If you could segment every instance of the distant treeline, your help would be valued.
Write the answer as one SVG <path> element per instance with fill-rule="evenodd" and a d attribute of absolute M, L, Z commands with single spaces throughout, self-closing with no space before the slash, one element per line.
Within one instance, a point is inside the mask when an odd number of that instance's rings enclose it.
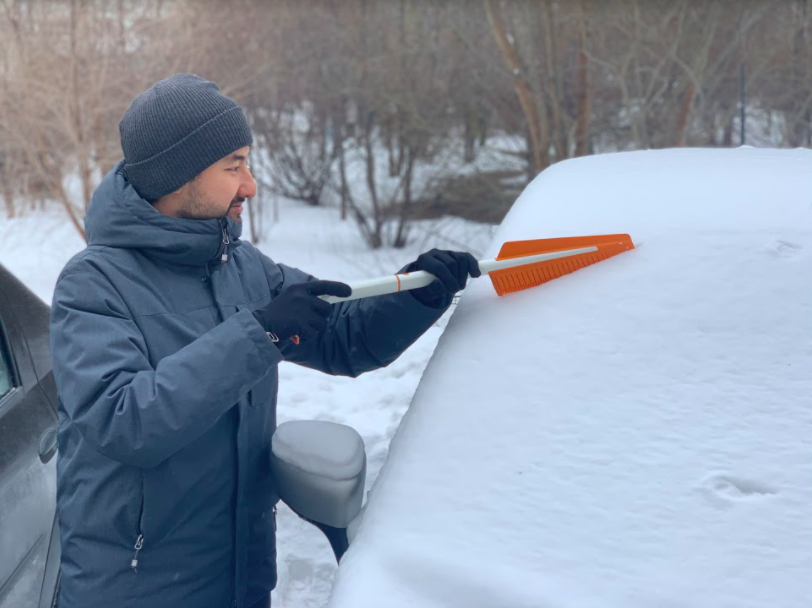
<path fill-rule="evenodd" d="M 474 161 L 491 135 L 508 135 L 523 140 L 521 181 L 527 181 L 555 161 L 598 152 L 680 146 L 731 146 L 743 143 L 780 146 L 809 146 L 812 140 L 812 11 L 808 0 L 216 0 L 3 0 L 0 4 L 0 193 L 8 217 L 48 199 L 61 203 L 80 232 L 84 209 L 101 176 L 121 158 L 117 123 L 133 97 L 159 79 L 178 72 L 192 72 L 212 80 L 247 109 L 270 190 L 314 205 L 335 202 L 357 223 L 370 246 L 402 245 L 408 234 L 408 223 L 428 206 L 425 188 L 413 189 L 415 176 L 453 146 L 465 161 Z M 485 200 L 474 201 L 461 213 L 473 219 L 501 217 Z M 435 208 L 443 188 L 461 182 L 436 176 Z M 398 188 L 381 189 L 381 163 Z M 476 175 L 474 192 L 487 192 L 488 176 Z M 359 165 L 365 168 L 361 190 L 357 174 L 347 175 Z"/>

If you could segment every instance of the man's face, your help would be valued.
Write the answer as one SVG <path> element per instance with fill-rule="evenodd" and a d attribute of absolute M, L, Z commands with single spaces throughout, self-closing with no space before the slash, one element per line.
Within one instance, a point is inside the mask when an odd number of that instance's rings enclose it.
<path fill-rule="evenodd" d="M 241 222 L 241 215 L 246 199 L 256 196 L 256 185 L 247 163 L 251 148 L 245 146 L 213 164 L 184 186 L 177 211 L 177 216 L 188 219 L 215 219 L 227 215 L 237 222 Z"/>

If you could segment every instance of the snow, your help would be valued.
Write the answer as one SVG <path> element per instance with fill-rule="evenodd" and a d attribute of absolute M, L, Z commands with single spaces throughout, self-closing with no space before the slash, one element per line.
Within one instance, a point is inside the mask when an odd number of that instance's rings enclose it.
<path fill-rule="evenodd" d="M 396 271 L 429 247 L 465 248 L 478 255 L 482 254 L 492 239 L 492 226 L 451 218 L 417 223 L 412 242 L 404 249 L 367 250 L 352 220 L 341 221 L 335 208 L 312 208 L 280 199 L 280 220 L 273 224 L 269 205 L 263 224 L 267 229 L 258 247 L 276 261 L 301 268 L 321 278 L 348 281 L 365 279 Z M 333 377 L 284 362 L 279 370 L 278 422 L 293 420 L 324 420 L 350 425 L 362 435 L 367 451 L 367 488 L 372 484 L 386 455 L 389 441 L 410 401 L 423 370 L 451 313 L 447 314 L 388 368 L 366 374 L 356 379 Z M 84 248 L 84 244 L 62 210 L 55 206 L 11 220 L 0 215 L 0 262 L 16 275 L 43 300 L 50 304 L 56 279 L 70 257 Z M 274 608 L 313 608 L 326 606 L 336 566 L 329 542 L 316 528 L 302 521 L 280 502 L 277 540 L 279 581 L 273 596 Z M 243 237 L 248 240 L 249 231 L 246 224 Z"/>
<path fill-rule="evenodd" d="M 362 506 L 365 483 L 365 451 L 363 441 L 359 434 L 351 427 L 330 422 L 309 420 L 305 421 L 290 421 L 279 426 L 273 436 L 271 464 L 278 493 L 290 508 L 307 519 L 337 528 L 345 528 L 355 520 Z"/>
<path fill-rule="evenodd" d="M 545 171 L 527 188 L 504 221 L 485 257 L 492 257 L 505 240 L 629 232 L 638 248 L 531 290 L 498 299 L 486 280 L 472 282 L 449 322 L 391 444 L 387 460 L 369 495 L 361 523 L 337 574 L 329 607 L 543 607 L 807 607 L 812 596 L 812 403 L 812 150 L 677 150 L 622 153 L 565 161 Z"/>
<path fill-rule="evenodd" d="M 330 607 L 539 606 L 705 607 L 806 606 L 812 594 L 812 407 L 812 256 L 812 151 L 740 150 L 678 150 L 616 154 L 565 161 L 546 171 L 528 187 L 492 240 L 490 227 L 450 218 L 422 224 L 406 250 L 367 251 L 351 221 L 339 222 L 336 210 L 280 202 L 280 221 L 270 226 L 258 247 L 275 259 L 329 279 L 352 281 L 391 272 L 432 246 L 469 249 L 479 258 L 492 257 L 504 240 L 630 232 L 638 248 L 531 290 L 497 299 L 486 279 L 473 281 L 458 305 L 390 367 L 354 379 L 332 377 L 290 364 L 280 365 L 279 420 L 326 420 L 350 425 L 360 432 L 367 449 L 369 501 L 336 579 Z M 0 260 L 48 303 L 61 268 L 84 245 L 59 208 L 12 220 L 0 218 Z M 274 608 L 326 606 L 336 570 L 330 546 L 321 533 L 280 504 L 278 540 L 279 584 L 273 595 Z"/>
<path fill-rule="evenodd" d="M 312 474 L 335 480 L 347 480 L 358 476 L 363 466 L 364 458 L 364 449 L 359 435 L 350 427 L 326 421 L 289 421 L 274 433 L 272 443 L 274 455 L 282 461 L 296 468 Z"/>

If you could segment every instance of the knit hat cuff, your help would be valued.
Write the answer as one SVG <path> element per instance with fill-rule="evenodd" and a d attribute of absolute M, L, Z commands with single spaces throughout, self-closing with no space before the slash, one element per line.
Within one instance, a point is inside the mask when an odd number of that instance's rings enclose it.
<path fill-rule="evenodd" d="M 124 167 L 129 181 L 142 198 L 152 202 L 176 190 L 213 164 L 236 150 L 253 144 L 253 138 L 245 116 L 241 107 L 235 106 L 219 114 L 196 129 L 167 149 L 145 160 L 135 163 L 126 162 Z"/>

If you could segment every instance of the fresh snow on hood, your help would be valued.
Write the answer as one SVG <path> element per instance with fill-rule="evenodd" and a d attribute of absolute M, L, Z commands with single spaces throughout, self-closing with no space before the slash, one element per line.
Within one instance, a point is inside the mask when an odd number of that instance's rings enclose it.
<path fill-rule="evenodd" d="M 812 218 L 812 150 L 732 150 L 688 149 L 611 154 L 561 162 L 538 176 L 513 206 L 485 257 L 494 257 L 503 241 L 629 232 L 638 248 L 530 290 L 498 299 L 486 279 L 473 281 L 448 324 L 390 446 L 389 455 L 372 490 L 356 536 L 337 573 L 331 608 L 475 607 L 758 607 L 807 608 L 812 597 Z"/>

